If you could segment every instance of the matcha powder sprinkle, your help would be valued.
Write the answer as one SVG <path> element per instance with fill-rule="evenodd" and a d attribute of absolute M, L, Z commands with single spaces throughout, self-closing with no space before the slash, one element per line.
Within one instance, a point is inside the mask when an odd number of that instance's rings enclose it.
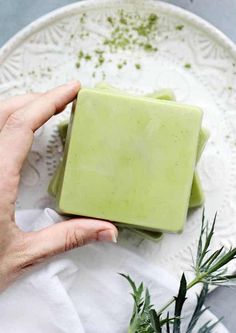
<path fill-rule="evenodd" d="M 130 13 L 119 10 L 116 15 L 106 17 L 106 24 L 109 28 L 109 35 L 102 37 L 102 46 L 87 54 L 80 50 L 77 57 L 76 67 L 79 68 L 82 61 L 86 62 L 94 60 L 95 68 L 97 68 L 103 65 L 107 59 L 106 55 L 112 53 L 116 53 L 120 51 L 132 51 L 136 49 L 140 49 L 147 53 L 150 53 L 158 51 L 156 44 L 156 36 L 158 25 L 158 16 L 154 13 L 142 16 L 137 13 Z M 83 30 L 85 27 L 87 16 L 83 15 L 80 21 Z M 118 69 L 122 69 L 127 63 L 126 59 L 116 65 Z M 141 65 L 136 63 L 135 67 L 137 70 L 141 70 Z"/>

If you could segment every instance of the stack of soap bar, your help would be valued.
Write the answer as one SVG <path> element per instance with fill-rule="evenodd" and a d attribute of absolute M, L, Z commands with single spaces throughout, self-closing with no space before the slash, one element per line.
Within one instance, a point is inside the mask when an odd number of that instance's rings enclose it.
<path fill-rule="evenodd" d="M 196 161 L 202 113 L 198 108 L 182 105 L 177 103 L 154 100 L 153 98 L 136 97 L 123 94 L 95 89 L 82 89 L 79 94 L 77 105 L 72 121 L 61 172 L 62 176 L 57 195 L 58 206 L 61 212 L 106 219 L 143 229 L 168 231 L 177 232 L 182 230 L 186 216 Z"/>
<path fill-rule="evenodd" d="M 191 194 L 189 204 L 189 208 L 193 208 L 198 207 L 202 205 L 204 201 L 204 196 L 199 178 L 195 170 L 192 186 Z M 130 225 L 130 230 L 148 239 L 156 242 L 161 239 L 163 234 L 160 232 L 141 229 L 137 229 L 131 226 Z M 60 163 L 56 171 L 54 176 L 51 181 L 49 187 L 49 193 L 54 196 L 56 196 L 58 187 L 60 185 L 61 179 L 62 163 Z M 170 100 L 174 101 L 175 97 L 174 93 L 169 89 L 162 89 L 146 96 L 158 99 Z M 209 137 L 209 132 L 205 129 L 201 129 L 198 144 L 197 161 L 199 160 L 202 153 L 205 147 L 207 141 Z M 65 143 L 68 126 L 68 121 L 63 121 L 58 127 L 59 132 L 63 145 Z M 111 86 L 104 82 L 100 82 L 96 87 L 100 89 L 104 89 L 118 93 L 123 93 L 123 92 Z"/>
<path fill-rule="evenodd" d="M 199 178 L 195 170 L 193 181 L 191 194 L 189 204 L 189 208 L 193 208 L 198 207 L 202 205 L 204 201 L 204 196 Z M 61 178 L 61 163 L 60 163 L 49 185 L 49 193 L 54 196 L 56 196 L 58 186 L 60 182 Z M 169 100 L 174 101 L 175 97 L 174 93 L 169 89 L 163 89 L 147 95 L 146 96 L 158 99 Z M 209 137 L 209 133 L 206 129 L 202 128 L 200 132 L 197 155 L 197 162 L 198 162 L 204 149 L 206 144 Z M 68 120 L 61 122 L 58 126 L 59 134 L 62 141 L 63 147 L 65 143 L 68 126 Z M 105 82 L 101 82 L 96 85 L 96 88 L 111 91 L 118 93 L 123 93 L 122 91 L 109 85 Z"/>

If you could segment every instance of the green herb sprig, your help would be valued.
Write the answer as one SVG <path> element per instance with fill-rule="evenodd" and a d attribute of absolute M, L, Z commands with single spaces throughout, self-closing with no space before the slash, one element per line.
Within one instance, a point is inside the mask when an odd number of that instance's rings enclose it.
<path fill-rule="evenodd" d="M 181 316 L 184 304 L 187 299 L 187 291 L 197 284 L 202 283 L 202 288 L 200 293 L 197 297 L 197 302 L 191 318 L 187 327 L 186 333 L 193 333 L 197 323 L 202 314 L 208 309 L 204 307 L 204 303 L 209 290 L 209 285 L 218 285 L 227 284 L 229 281 L 236 282 L 236 274 L 227 274 L 227 265 L 236 258 L 236 248 L 232 248 L 228 250 L 223 247 L 215 251 L 211 251 L 210 248 L 214 234 L 215 226 L 217 215 L 215 215 L 212 225 L 210 226 L 208 221 L 206 221 L 203 209 L 201 230 L 198 242 L 196 259 L 194 265 L 195 278 L 191 282 L 187 283 L 185 274 L 182 275 L 179 287 L 178 295 L 172 298 L 163 306 L 159 310 L 155 310 L 151 302 L 151 298 L 148 288 L 144 288 L 143 282 L 137 287 L 134 281 L 128 275 L 120 274 L 127 279 L 133 291 L 132 296 L 134 300 L 134 306 L 132 316 L 130 322 L 128 333 L 162 333 L 163 329 L 168 333 L 181 333 Z M 211 333 L 220 320 L 215 322 L 209 321 L 199 328 L 197 333 Z M 170 318 L 169 313 L 165 314 L 166 310 L 172 305 L 174 305 L 174 317 Z"/>

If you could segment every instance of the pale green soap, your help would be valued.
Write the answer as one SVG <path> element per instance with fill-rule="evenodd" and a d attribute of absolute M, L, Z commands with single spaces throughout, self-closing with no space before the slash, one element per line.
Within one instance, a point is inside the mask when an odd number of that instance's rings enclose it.
<path fill-rule="evenodd" d="M 173 232 L 181 231 L 185 222 L 196 160 L 199 135 L 201 125 L 202 111 L 198 108 L 171 102 L 156 100 L 149 98 L 129 96 L 96 89 L 81 89 L 73 119 L 70 138 L 65 149 L 63 182 L 61 183 L 57 198 L 59 208 L 61 212 L 105 219 L 152 230 L 161 230 Z"/>
<path fill-rule="evenodd" d="M 190 199 L 191 204 L 189 207 L 189 208 L 193 208 L 198 207 L 204 203 L 204 192 L 203 192 L 201 184 L 200 179 L 197 173 L 195 172 L 192 185 L 192 189 Z"/>
<path fill-rule="evenodd" d="M 53 196 L 55 197 L 57 194 L 59 185 L 61 181 L 62 175 L 62 162 L 59 162 L 59 163 L 53 176 L 49 184 L 48 189 L 48 193 Z"/>
<path fill-rule="evenodd" d="M 131 230 L 136 234 L 144 238 L 155 242 L 159 242 L 163 237 L 164 236 L 162 232 L 152 231 L 148 230 L 144 230 L 135 228 L 129 228 L 129 230 Z"/>
<path fill-rule="evenodd" d="M 210 134 L 210 133 L 206 128 L 202 128 L 200 132 L 198 146 L 197 158 L 197 162 L 199 161 L 202 154 L 204 150 L 208 140 L 209 140 Z M 200 183 L 200 180 L 199 181 Z"/>
<path fill-rule="evenodd" d="M 110 91 L 115 93 L 126 94 L 124 91 L 112 86 L 113 85 L 111 85 L 106 82 L 102 81 L 98 83 L 95 86 L 95 88 L 107 91 Z"/>
<path fill-rule="evenodd" d="M 201 189 L 200 178 L 196 175 L 198 182 L 196 182 L 192 188 L 192 192 L 190 197 L 189 208 L 193 208 L 201 206 L 204 200 L 204 195 Z M 202 128 L 200 132 L 199 140 L 198 145 L 197 162 L 198 162 L 207 142 L 209 137 L 209 133 L 207 129 Z M 173 92 L 169 89 L 162 89 L 146 96 L 158 99 L 171 100 L 175 100 L 175 96 Z M 58 128 L 61 139 L 64 145 L 65 142 L 68 124 L 68 121 L 64 121 L 59 124 Z M 56 174 L 52 179 L 49 186 L 49 193 L 55 196 L 56 194 L 56 190 L 53 191 L 52 189 L 56 189 L 57 187 L 55 183 L 60 180 L 60 174 L 57 169 Z M 101 82 L 96 85 L 97 88 L 121 93 L 122 91 L 109 85 L 105 82 Z M 197 187 L 199 183 L 199 188 Z M 194 201 L 191 199 L 194 198 Z"/>
<path fill-rule="evenodd" d="M 65 145 L 66 138 L 68 126 L 68 120 L 65 120 L 61 122 L 58 127 L 59 135 L 61 139 L 63 146 Z"/>
<path fill-rule="evenodd" d="M 198 207 L 202 205 L 204 201 L 204 196 L 199 178 L 195 170 L 193 181 L 191 194 L 189 204 L 189 208 L 194 208 Z M 162 233 L 139 229 L 132 228 L 132 231 L 144 237 L 153 241 L 158 241 L 162 238 Z M 49 193 L 56 196 L 58 186 L 61 178 L 60 174 L 62 167 L 61 163 L 60 163 L 53 178 L 52 179 L 49 186 Z M 175 96 L 173 92 L 169 89 L 162 89 L 148 95 L 150 97 L 160 99 L 171 100 L 175 100 Z M 202 153 L 205 147 L 207 141 L 209 137 L 209 132 L 203 128 L 200 133 L 198 147 L 197 161 L 199 160 Z M 58 127 L 59 133 L 64 145 L 68 125 L 68 121 L 63 121 L 65 122 L 60 123 Z M 100 82 L 96 87 L 100 89 L 111 90 L 115 92 L 122 92 L 119 90 L 111 86 L 104 82 Z"/>
<path fill-rule="evenodd" d="M 150 98 L 166 100 L 172 101 L 176 101 L 176 99 L 175 95 L 171 89 L 161 89 L 148 94 L 144 96 L 146 97 L 150 97 Z M 122 94 L 129 94 L 130 96 L 130 93 L 128 93 L 124 92 L 124 91 L 112 86 L 109 84 L 103 81 L 96 84 L 95 88 L 97 88 L 103 90 L 111 91 L 115 93 Z"/>
<path fill-rule="evenodd" d="M 157 99 L 167 100 L 172 101 L 176 101 L 176 99 L 175 95 L 171 89 L 162 89 L 160 90 L 159 90 L 150 94 L 149 94 L 145 96 Z"/>
<path fill-rule="evenodd" d="M 197 174 L 197 171 L 195 171 L 189 204 L 189 208 L 194 208 L 198 207 L 202 205 L 204 201 L 204 195 L 199 177 Z M 59 182 L 61 181 L 61 164 L 60 162 L 53 177 L 50 182 L 48 190 L 51 195 L 56 196 L 58 183 Z M 209 131 L 204 128 L 202 128 L 200 132 L 198 145 L 197 158 L 197 162 L 198 162 L 204 149 L 209 137 Z M 63 121 L 65 122 L 60 123 L 58 127 L 60 136 L 63 143 L 65 142 L 66 135 L 68 126 L 68 121 Z"/>

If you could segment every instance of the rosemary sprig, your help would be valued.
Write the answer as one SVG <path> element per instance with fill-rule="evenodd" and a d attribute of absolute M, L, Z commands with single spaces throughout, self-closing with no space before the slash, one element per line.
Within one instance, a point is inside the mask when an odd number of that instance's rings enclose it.
<path fill-rule="evenodd" d="M 202 223 L 200 235 L 198 243 L 198 247 L 195 268 L 195 279 L 188 285 L 188 289 L 196 284 L 201 282 L 213 285 L 220 284 L 225 282 L 236 278 L 236 274 L 230 275 L 225 275 L 226 271 L 226 266 L 228 263 L 236 258 L 236 248 L 231 249 L 227 250 L 223 247 L 211 253 L 210 246 L 214 233 L 217 214 L 215 216 L 211 228 L 209 228 L 209 223 L 205 219 L 204 209 L 203 211 L 202 218 Z"/>
<path fill-rule="evenodd" d="M 132 293 L 131 294 L 134 300 L 133 310 L 130 322 L 129 327 L 128 333 L 162 333 L 162 328 L 163 326 L 173 322 L 174 318 L 169 318 L 169 313 L 165 319 L 161 319 L 161 316 L 157 314 L 152 305 L 148 288 L 144 289 L 143 282 L 137 287 L 133 280 L 131 279 L 129 275 L 121 274 L 120 275 L 124 277 L 129 283 L 132 289 Z"/>
<path fill-rule="evenodd" d="M 181 314 L 188 290 L 198 283 L 202 283 L 203 287 L 200 293 L 197 297 L 197 302 L 191 318 L 187 327 L 186 333 L 192 333 L 201 315 L 208 309 L 203 307 L 204 302 L 209 291 L 209 285 L 227 284 L 236 281 L 236 274 L 231 275 L 227 274 L 227 264 L 236 258 L 236 248 L 232 248 L 228 250 L 223 247 L 213 252 L 210 248 L 214 233 L 217 214 L 215 216 L 211 227 L 206 219 L 203 210 L 202 219 L 202 223 L 198 242 L 196 259 L 194 269 L 195 277 L 191 282 L 187 283 L 184 273 L 182 276 L 180 283 L 178 295 L 169 300 L 166 304 L 156 311 L 151 303 L 150 295 L 148 289 L 145 289 L 142 282 L 138 288 L 128 275 L 120 274 L 127 279 L 131 286 L 133 291 L 132 295 L 134 300 L 134 307 L 131 319 L 128 333 L 162 333 L 164 327 L 166 332 L 170 333 L 172 328 L 172 333 L 181 333 Z M 211 333 L 219 321 L 213 323 L 209 321 L 198 330 L 198 333 Z M 174 303 L 174 317 L 170 318 L 168 313 L 165 317 L 165 311 Z"/>
<path fill-rule="evenodd" d="M 122 276 L 128 281 L 132 289 L 132 295 L 134 302 L 133 312 L 131 317 L 129 329 L 128 333 L 145 333 L 143 332 L 151 333 L 156 332 L 152 329 L 150 317 L 150 312 L 153 307 L 153 306 L 150 302 L 150 296 L 149 292 L 147 288 L 144 290 L 143 283 L 142 283 L 137 287 L 136 285 L 130 277 L 129 275 L 121 274 L 120 275 Z"/>

